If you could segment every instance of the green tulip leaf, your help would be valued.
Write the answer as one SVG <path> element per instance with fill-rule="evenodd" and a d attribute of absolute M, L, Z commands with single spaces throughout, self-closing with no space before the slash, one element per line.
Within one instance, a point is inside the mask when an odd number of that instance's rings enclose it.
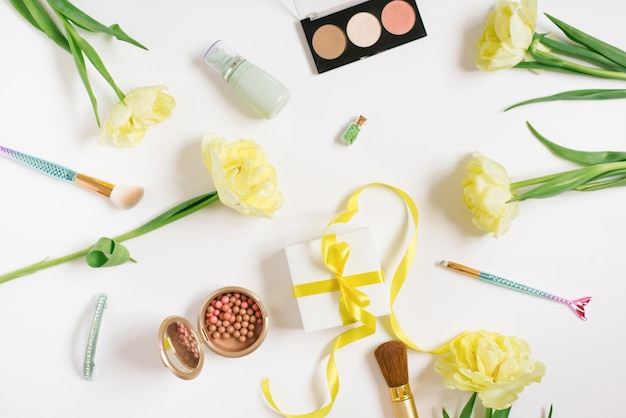
<path fill-rule="evenodd" d="M 125 95 L 116 84 L 96 51 L 78 32 L 75 28 L 68 23 L 65 23 L 66 30 L 68 34 L 68 37 L 72 39 L 78 49 L 83 53 L 116 93 L 119 99 L 123 100 Z M 94 110 L 98 110 L 95 107 Z"/>
<path fill-rule="evenodd" d="M 626 52 L 618 48 L 587 34 L 584 32 L 548 14 L 544 15 L 553 22 L 568 38 L 585 46 L 591 50 L 600 54 L 612 61 L 622 66 L 626 67 Z"/>
<path fill-rule="evenodd" d="M 98 110 L 98 106 L 96 97 L 91 87 L 82 51 L 74 36 L 75 30 L 66 20 L 62 21 L 68 37 L 71 53 L 74 59 L 77 70 L 82 81 L 88 93 L 98 126 L 100 126 L 100 120 Z"/>
<path fill-rule="evenodd" d="M 582 89 L 580 90 L 576 90 L 568 91 L 548 96 L 540 97 L 519 102 L 508 107 L 503 111 L 507 111 L 520 106 L 534 103 L 554 101 L 575 100 L 598 100 L 621 99 L 626 98 L 626 89 Z"/>
<path fill-rule="evenodd" d="M 545 35 L 537 35 L 540 42 L 552 50 L 562 54 L 592 63 L 606 69 L 615 71 L 624 72 L 626 71 L 625 67 L 609 59 L 603 55 L 580 45 L 568 42 L 564 42 L 550 37 L 544 34 Z"/>
<path fill-rule="evenodd" d="M 510 406 L 509 408 L 501 410 L 495 410 L 492 415 L 492 418 L 508 418 L 511 408 Z"/>
<path fill-rule="evenodd" d="M 39 30 L 43 31 L 32 15 L 29 11 L 27 7 L 24 3 L 24 1 L 18 0 L 9 0 L 9 1 L 16 11 L 26 20 L 33 26 Z"/>
<path fill-rule="evenodd" d="M 463 408 L 459 417 L 460 418 L 471 418 L 474 406 L 475 401 L 477 396 L 477 392 L 474 392 L 467 402 Z M 450 417 L 445 408 L 442 408 L 442 412 L 443 418 L 450 418 Z"/>
<path fill-rule="evenodd" d="M 11 2 L 16 8 L 23 17 L 37 28 L 43 32 L 53 41 L 62 48 L 69 52 L 70 52 L 70 46 L 68 41 L 45 9 L 41 5 L 37 0 L 24 0 L 20 2 L 13 0 Z"/>
<path fill-rule="evenodd" d="M 478 393 L 474 392 L 462 410 L 460 415 L 459 418 L 471 418 L 472 413 L 477 394 Z"/>
<path fill-rule="evenodd" d="M 600 151 L 595 152 L 575 150 L 561 146 L 550 141 L 539 133 L 531 124 L 527 122 L 527 126 L 533 135 L 548 148 L 557 155 L 567 160 L 584 165 L 591 165 L 615 162 L 626 161 L 626 152 Z"/>
<path fill-rule="evenodd" d="M 129 262 L 137 262 L 131 258 L 129 252 L 125 247 L 114 240 L 104 237 L 102 237 L 91 247 L 86 256 L 86 261 L 89 266 L 94 268 L 115 266 Z"/>
<path fill-rule="evenodd" d="M 148 49 L 123 31 L 119 25 L 115 24 L 109 27 L 106 26 L 92 18 L 79 9 L 67 0 L 47 0 L 48 4 L 57 12 L 76 24 L 79 27 L 88 31 L 105 33 L 114 37 L 119 40 L 124 41 L 143 49 Z"/>

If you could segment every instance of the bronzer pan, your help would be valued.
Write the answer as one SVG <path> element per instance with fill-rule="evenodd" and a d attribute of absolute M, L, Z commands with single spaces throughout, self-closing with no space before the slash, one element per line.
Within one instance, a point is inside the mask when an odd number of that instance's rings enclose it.
<path fill-rule="evenodd" d="M 322 73 L 426 36 L 426 32 L 415 0 L 374 0 L 355 2 L 341 2 L 337 5 L 337 0 L 296 0 L 298 15 L 302 17 L 301 23 L 318 72 Z"/>
<path fill-rule="evenodd" d="M 197 329 L 189 320 L 179 316 L 170 316 L 162 322 L 158 333 L 159 347 L 162 363 L 178 377 L 187 380 L 197 377 L 203 368 L 205 358 L 203 344 L 219 355 L 232 358 L 245 356 L 256 350 L 263 343 L 268 331 L 268 315 L 259 297 L 247 289 L 235 286 L 218 289 L 207 297 L 198 315 Z"/>

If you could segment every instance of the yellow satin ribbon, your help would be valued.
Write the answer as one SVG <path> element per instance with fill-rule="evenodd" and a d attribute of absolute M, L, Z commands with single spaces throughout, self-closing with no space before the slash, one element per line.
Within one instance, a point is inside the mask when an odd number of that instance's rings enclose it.
<path fill-rule="evenodd" d="M 339 309 L 343 325 L 361 321 L 362 310 L 370 304 L 369 296 L 356 287 L 384 282 L 384 276 L 382 270 L 346 276 L 343 274 L 345 266 L 350 254 L 350 246 L 345 242 L 337 242 L 336 234 L 329 234 L 322 237 L 322 257 L 325 264 L 334 276 L 330 279 L 296 285 L 293 287 L 294 297 L 298 298 L 336 291 L 339 291 Z"/>
<path fill-rule="evenodd" d="M 410 348 L 416 351 L 434 354 L 441 354 L 449 351 L 449 342 L 432 351 L 425 350 L 414 343 L 402 329 L 393 311 L 393 305 L 407 277 L 412 264 L 416 247 L 419 215 L 416 205 L 410 196 L 402 190 L 384 183 L 371 183 L 356 190 L 349 199 L 346 210 L 338 215 L 326 226 L 322 239 L 322 253 L 325 264 L 335 275 L 337 284 L 346 286 L 343 290 L 348 296 L 344 297 L 345 308 L 350 315 L 359 321 L 362 325 L 344 332 L 337 336 L 333 343 L 326 369 L 326 377 L 331 399 L 327 404 L 315 411 L 299 415 L 292 415 L 283 413 L 275 402 L 271 394 L 268 379 L 264 379 L 261 383 L 263 394 L 269 404 L 280 414 L 288 418 L 321 418 L 326 416 L 331 410 L 339 390 L 339 377 L 336 366 L 335 357 L 335 352 L 346 345 L 373 334 L 376 330 L 376 317 L 361 306 L 362 300 L 361 296 L 349 289 L 341 275 L 343 271 L 343 264 L 347 258 L 346 251 L 346 243 L 336 243 L 336 236 L 327 233 L 328 228 L 332 225 L 339 223 L 348 223 L 358 212 L 358 200 L 362 191 L 368 187 L 379 186 L 391 189 L 403 199 L 412 218 L 414 227 L 414 232 L 411 240 L 393 276 L 390 291 L 390 324 L 392 332 L 397 339 L 402 341 Z"/>

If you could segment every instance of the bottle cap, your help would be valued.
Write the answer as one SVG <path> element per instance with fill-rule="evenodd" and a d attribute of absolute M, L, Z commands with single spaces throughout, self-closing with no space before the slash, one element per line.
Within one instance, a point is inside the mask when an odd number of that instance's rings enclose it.
<path fill-rule="evenodd" d="M 226 80 L 233 70 L 242 60 L 238 53 L 227 44 L 221 40 L 218 40 L 212 44 L 206 52 L 204 56 L 204 62 Z"/>

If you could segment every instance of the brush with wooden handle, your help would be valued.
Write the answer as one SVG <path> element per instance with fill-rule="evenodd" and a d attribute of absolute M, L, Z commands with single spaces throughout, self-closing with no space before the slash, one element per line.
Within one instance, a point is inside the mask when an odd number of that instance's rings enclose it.
<path fill-rule="evenodd" d="M 418 418 L 418 415 L 409 383 L 407 353 L 407 348 L 405 344 L 400 341 L 393 340 L 382 344 L 374 352 L 377 361 L 382 374 L 388 386 L 394 413 L 396 418 Z"/>

